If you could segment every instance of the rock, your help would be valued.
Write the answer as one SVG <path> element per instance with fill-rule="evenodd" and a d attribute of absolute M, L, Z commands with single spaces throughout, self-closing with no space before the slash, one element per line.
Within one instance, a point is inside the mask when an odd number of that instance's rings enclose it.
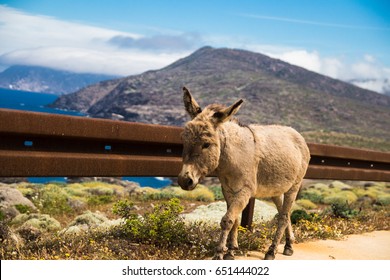
<path fill-rule="evenodd" d="M 17 210 L 18 206 L 22 206 L 26 207 L 32 211 L 36 211 L 37 210 L 35 206 L 31 201 L 24 197 L 22 193 L 20 191 L 15 188 L 13 188 L 5 186 L 1 186 L 0 189 L 0 210 L 5 216 L 5 218 L 11 219 L 20 214 L 21 213 Z"/>

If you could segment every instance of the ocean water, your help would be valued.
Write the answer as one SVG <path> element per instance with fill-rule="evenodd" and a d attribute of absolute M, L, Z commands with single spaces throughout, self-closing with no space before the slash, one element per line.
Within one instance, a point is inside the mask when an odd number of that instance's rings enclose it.
<path fill-rule="evenodd" d="M 62 114 L 78 116 L 85 116 L 85 114 L 79 112 L 63 110 L 52 108 L 46 107 L 55 101 L 59 97 L 53 94 L 42 93 L 21 91 L 0 88 L 0 108 L 1 108 L 30 111 L 57 114 Z"/>
<path fill-rule="evenodd" d="M 56 109 L 47 107 L 47 105 L 53 103 L 58 97 L 57 95 L 51 94 L 33 92 L 19 91 L 0 88 L 0 108 L 1 108 L 48 113 L 57 114 L 61 114 L 77 116 L 85 116 L 85 114 L 79 112 Z M 142 186 L 147 186 L 155 188 L 161 188 L 169 185 L 173 182 L 167 178 L 153 177 L 124 177 L 123 179 L 139 183 Z M 64 177 L 29 177 L 29 181 L 33 183 L 39 183 L 58 182 L 65 183 L 68 179 Z"/>

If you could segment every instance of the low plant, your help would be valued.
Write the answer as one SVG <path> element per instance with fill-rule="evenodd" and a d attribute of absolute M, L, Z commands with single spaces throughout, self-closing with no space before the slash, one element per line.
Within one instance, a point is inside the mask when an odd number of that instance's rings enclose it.
<path fill-rule="evenodd" d="M 383 206 L 387 206 L 390 205 L 390 194 L 380 194 L 382 195 L 378 195 L 376 202 L 378 204 Z"/>
<path fill-rule="evenodd" d="M 186 227 L 183 218 L 179 215 L 183 210 L 183 206 L 180 205 L 180 201 L 176 198 L 170 200 L 156 205 L 151 212 L 145 214 L 141 217 L 136 214 L 131 212 L 132 205 L 123 201 L 116 204 L 113 209 L 115 214 L 121 215 L 126 220 L 122 226 L 123 233 L 132 240 L 148 244 L 154 244 L 170 246 L 188 242 L 186 231 Z"/>
<path fill-rule="evenodd" d="M 33 212 L 31 208 L 32 207 L 27 206 L 29 205 L 19 204 L 18 204 L 14 205 L 14 206 L 19 213 L 23 214 Z"/>
<path fill-rule="evenodd" d="M 309 210 L 316 209 L 317 207 L 317 205 L 313 202 L 307 199 L 300 199 L 296 201 L 296 204 L 305 209 Z"/>
<path fill-rule="evenodd" d="M 356 194 L 351 191 L 341 191 L 331 195 L 330 195 L 324 198 L 323 201 L 324 204 L 335 205 L 335 204 L 340 205 L 351 204 L 357 201 L 358 198 Z"/>
<path fill-rule="evenodd" d="M 313 219 L 313 217 L 304 210 L 294 210 L 291 214 L 291 223 L 293 224 L 297 224 L 299 221 L 303 220 L 312 221 Z"/>
<path fill-rule="evenodd" d="M 322 203 L 323 197 L 323 195 L 321 191 L 316 189 L 306 189 L 308 190 L 303 190 L 300 195 L 300 199 L 306 199 L 311 201 L 314 203 Z"/>
<path fill-rule="evenodd" d="M 358 210 L 351 207 L 350 204 L 346 203 L 337 203 L 331 205 L 332 214 L 336 217 L 341 218 L 350 219 L 356 217 L 359 213 L 359 211 Z"/>
<path fill-rule="evenodd" d="M 70 206 L 68 202 L 68 194 L 64 191 L 62 187 L 54 184 L 49 184 L 39 190 L 38 197 L 33 201 L 43 214 L 44 213 L 51 215 L 62 214 L 72 212 L 72 208 Z"/>

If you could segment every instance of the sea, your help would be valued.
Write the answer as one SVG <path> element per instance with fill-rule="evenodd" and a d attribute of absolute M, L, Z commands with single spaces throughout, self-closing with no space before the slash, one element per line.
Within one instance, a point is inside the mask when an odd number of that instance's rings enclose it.
<path fill-rule="evenodd" d="M 20 110 L 56 114 L 61 114 L 77 116 L 87 116 L 83 113 L 74 111 L 57 109 L 48 107 L 48 105 L 54 102 L 58 97 L 59 95 L 36 92 L 31 92 L 15 90 L 0 88 L 0 108 Z M 161 188 L 169 185 L 173 182 L 170 179 L 161 177 L 124 177 L 121 179 L 136 182 L 142 186 L 148 186 L 154 188 Z M 29 177 L 28 180 L 32 183 L 43 183 L 54 182 L 67 183 L 67 177 Z"/>

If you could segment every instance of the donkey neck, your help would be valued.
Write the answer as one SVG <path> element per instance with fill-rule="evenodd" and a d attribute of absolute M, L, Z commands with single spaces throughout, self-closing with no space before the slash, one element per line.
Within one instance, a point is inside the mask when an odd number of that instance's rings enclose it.
<path fill-rule="evenodd" d="M 229 170 L 236 170 L 250 162 L 254 159 L 256 152 L 256 137 L 253 130 L 248 126 L 242 126 L 234 122 L 227 122 L 220 126 L 219 131 L 220 144 L 221 148 L 219 165 L 217 169 L 219 173 Z"/>

